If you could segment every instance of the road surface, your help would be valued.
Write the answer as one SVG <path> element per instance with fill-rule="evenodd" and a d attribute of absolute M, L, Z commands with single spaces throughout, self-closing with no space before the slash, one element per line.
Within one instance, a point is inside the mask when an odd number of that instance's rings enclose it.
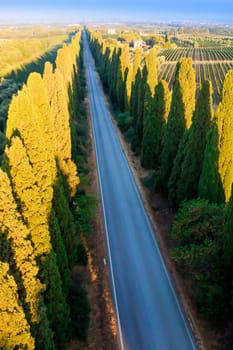
<path fill-rule="evenodd" d="M 90 103 L 90 107 L 94 140 L 102 203 L 111 272 L 113 293 L 119 332 L 119 349 L 124 350 L 185 350 L 196 349 L 189 327 L 183 315 L 154 237 L 153 230 L 147 215 L 123 150 L 115 131 L 105 102 L 103 93 L 98 80 L 93 61 L 88 45 L 85 32 L 84 33 L 84 54 Z"/>

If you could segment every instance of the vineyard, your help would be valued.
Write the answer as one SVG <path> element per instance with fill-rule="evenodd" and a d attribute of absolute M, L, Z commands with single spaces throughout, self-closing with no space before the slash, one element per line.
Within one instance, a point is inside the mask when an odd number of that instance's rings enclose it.
<path fill-rule="evenodd" d="M 233 48 L 231 45 L 230 47 L 216 48 L 186 48 L 172 49 L 164 50 L 160 51 L 159 55 L 157 56 L 164 56 L 166 60 L 167 61 L 171 61 L 173 62 L 178 60 L 183 57 L 190 57 L 195 61 L 233 61 Z"/>
<path fill-rule="evenodd" d="M 194 66 L 196 73 L 196 77 L 197 87 L 199 88 L 205 80 L 209 80 L 212 82 L 214 93 L 214 101 L 218 103 L 225 75 L 230 69 L 233 69 L 233 47 L 226 47 L 222 48 L 187 48 L 164 50 L 160 51 L 159 56 L 164 56 L 166 61 L 160 66 L 159 79 L 163 79 L 167 81 L 171 89 L 175 76 L 176 64 L 179 59 L 183 57 L 191 57 L 194 62 Z"/>

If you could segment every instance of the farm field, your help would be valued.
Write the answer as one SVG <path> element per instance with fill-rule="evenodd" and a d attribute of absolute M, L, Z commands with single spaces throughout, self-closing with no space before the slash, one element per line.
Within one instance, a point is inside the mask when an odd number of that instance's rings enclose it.
<path fill-rule="evenodd" d="M 196 74 L 197 87 L 200 88 L 205 80 L 209 80 L 212 82 L 214 98 L 214 102 L 218 104 L 225 75 L 229 70 L 233 69 L 233 47 L 225 47 L 221 48 L 184 48 L 164 50 L 160 51 L 158 55 L 160 57 L 164 57 L 164 61 L 160 68 L 159 74 L 159 78 L 167 81 L 171 89 L 174 81 L 177 61 L 183 57 L 189 57 L 193 59 L 194 66 Z"/>
<path fill-rule="evenodd" d="M 35 27 L 35 28 L 7 29 L 0 29 L 0 78 L 4 77 L 12 71 L 17 69 L 37 58 L 42 55 L 46 52 L 52 50 L 52 49 L 66 40 L 68 36 L 68 32 L 67 28 L 39 28 Z"/>

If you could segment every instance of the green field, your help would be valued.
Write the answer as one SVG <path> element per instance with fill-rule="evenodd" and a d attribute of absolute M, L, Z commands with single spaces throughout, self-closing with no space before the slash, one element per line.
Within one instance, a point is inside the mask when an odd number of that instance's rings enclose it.
<path fill-rule="evenodd" d="M 225 75 L 229 70 L 233 69 L 233 47 L 229 47 L 217 48 L 181 48 L 177 49 L 163 50 L 159 52 L 158 57 L 164 57 L 163 62 L 160 66 L 159 75 L 159 79 L 164 79 L 169 83 L 169 87 L 172 88 L 173 83 L 175 75 L 176 67 L 176 63 L 183 57 L 189 57 L 193 59 L 195 71 L 196 71 L 196 80 L 198 88 L 203 84 L 204 80 L 209 80 L 212 82 L 214 93 L 214 101 L 218 104 Z"/>

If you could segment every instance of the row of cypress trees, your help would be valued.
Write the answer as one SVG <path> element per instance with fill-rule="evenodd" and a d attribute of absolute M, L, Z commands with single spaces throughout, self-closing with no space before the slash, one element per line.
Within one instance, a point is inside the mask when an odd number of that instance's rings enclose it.
<path fill-rule="evenodd" d="M 70 286 L 71 268 L 74 265 L 77 253 L 77 235 L 73 217 L 70 207 L 70 200 L 74 197 L 79 180 L 76 164 L 72 161 L 71 120 L 77 112 L 78 59 L 80 52 L 80 31 L 73 38 L 70 44 L 65 44 L 58 50 L 55 66 L 47 62 L 42 76 L 38 73 L 31 73 L 25 85 L 13 98 L 9 108 L 6 132 L 7 142 L 0 171 L 0 247 L 1 251 L 0 264 L 0 349 L 53 349 L 60 348 L 64 342 L 70 321 L 70 310 L 67 300 Z"/>
<path fill-rule="evenodd" d="M 208 310 L 209 319 L 220 319 L 220 316 L 231 310 L 233 305 L 232 290 L 233 275 L 232 271 L 233 255 L 232 208 L 233 202 L 232 184 L 233 180 L 233 71 L 227 73 L 223 87 L 221 101 L 215 111 L 213 110 L 212 87 L 210 81 L 205 81 L 198 91 L 196 87 L 195 74 L 191 58 L 183 58 L 178 63 L 172 92 L 169 91 L 168 84 L 164 81 L 158 81 L 156 55 L 154 49 L 143 55 L 138 49 L 132 54 L 126 44 L 122 46 L 107 46 L 100 33 L 92 31 L 89 34 L 92 51 L 105 88 L 108 93 L 115 108 L 120 113 L 118 119 L 119 125 L 127 137 L 131 135 L 131 147 L 140 155 L 142 166 L 154 170 L 154 182 L 155 190 L 164 194 L 168 197 L 170 205 L 176 208 L 182 207 L 180 217 L 178 212 L 179 230 L 176 231 L 176 237 L 181 230 L 186 235 L 190 232 L 190 237 L 183 240 L 190 245 L 185 245 L 176 255 L 183 264 L 187 262 L 187 271 L 194 270 L 193 263 L 193 252 L 199 250 L 203 268 L 202 285 L 193 276 L 194 287 L 198 286 L 197 297 L 203 309 Z M 198 220 L 204 224 L 199 225 L 197 230 L 191 235 L 192 228 Z M 221 232 L 220 238 L 216 239 L 216 235 L 207 233 L 211 225 L 211 232 Z M 206 269 L 210 264 L 210 252 L 213 260 L 212 270 Z M 187 201 L 197 199 L 190 204 L 190 208 L 183 207 Z M 209 220 L 214 215 L 225 218 L 221 220 Z M 176 243 L 180 245 L 181 239 L 176 239 Z M 218 214 L 212 204 L 217 206 Z"/>

